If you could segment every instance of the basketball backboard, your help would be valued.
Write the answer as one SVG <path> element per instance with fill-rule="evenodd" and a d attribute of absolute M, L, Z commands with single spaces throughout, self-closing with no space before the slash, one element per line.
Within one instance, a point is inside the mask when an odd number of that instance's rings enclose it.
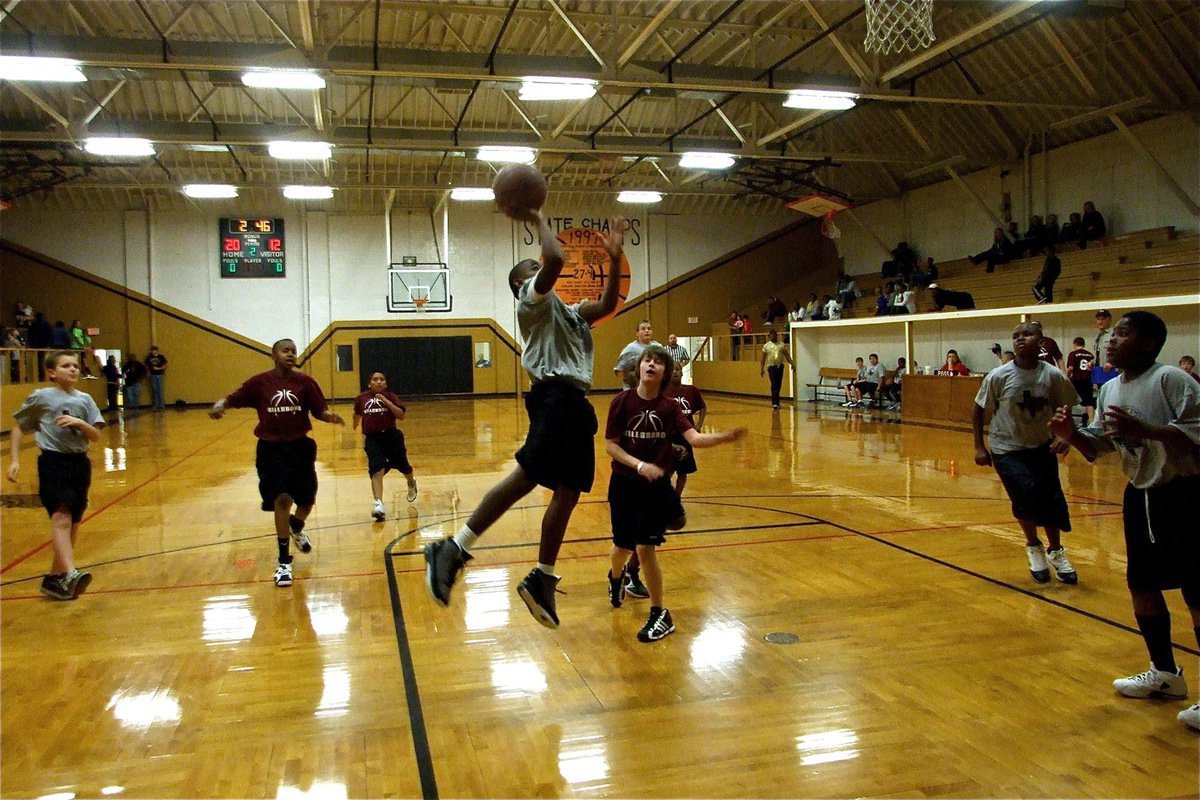
<path fill-rule="evenodd" d="M 388 267 L 388 279 L 387 309 L 390 313 L 451 311 L 452 297 L 450 293 L 450 272 L 444 263 L 434 263 L 400 264 L 395 262 Z M 418 301 L 427 299 L 422 310 L 418 308 Z"/>

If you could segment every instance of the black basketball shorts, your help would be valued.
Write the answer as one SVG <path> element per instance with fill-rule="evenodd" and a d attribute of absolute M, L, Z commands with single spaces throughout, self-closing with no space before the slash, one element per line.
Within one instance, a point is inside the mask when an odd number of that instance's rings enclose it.
<path fill-rule="evenodd" d="M 364 449 L 368 458 L 368 474 L 373 475 L 381 470 L 395 469 L 406 475 L 410 474 L 413 470 L 408 460 L 404 435 L 399 429 L 393 428 L 365 435 Z"/>
<path fill-rule="evenodd" d="M 1200 606 L 1200 539 L 1195 528 L 1195 502 L 1200 493 L 1200 475 L 1175 479 L 1163 485 L 1143 490 L 1127 485 L 1123 499 L 1124 532 L 1127 551 L 1127 585 L 1134 591 L 1181 589 L 1189 606 Z"/>
<path fill-rule="evenodd" d="M 256 454 L 256 465 L 259 481 L 259 488 L 263 511 L 273 511 L 276 498 L 284 494 L 289 495 L 297 506 L 314 505 L 318 486 L 315 464 L 317 449 L 316 441 L 305 436 L 294 440 L 277 442 L 258 440 Z"/>
<path fill-rule="evenodd" d="M 88 504 L 88 492 L 91 480 L 91 463 L 86 453 L 70 453 L 54 451 L 43 451 L 38 457 L 39 497 L 48 514 L 53 514 L 65 507 L 70 512 L 73 523 L 80 522 Z"/>
<path fill-rule="evenodd" d="M 525 473 L 537 484 L 552 490 L 562 487 L 582 492 L 589 492 L 594 481 L 595 465 L 594 438 L 598 428 L 596 414 L 584 391 L 563 382 L 550 380 L 536 384 L 524 397 L 530 424 L 525 443 L 515 456 Z"/>
<path fill-rule="evenodd" d="M 667 475 L 651 483 L 640 476 L 629 476 L 615 470 L 610 479 L 608 495 L 613 543 L 616 547 L 632 551 L 639 545 L 660 546 L 666 542 L 665 533 L 669 524 L 683 516 L 684 508 Z"/>

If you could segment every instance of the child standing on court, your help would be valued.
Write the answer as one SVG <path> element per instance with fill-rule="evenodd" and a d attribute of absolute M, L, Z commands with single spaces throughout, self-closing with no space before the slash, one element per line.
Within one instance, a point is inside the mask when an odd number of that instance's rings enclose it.
<path fill-rule="evenodd" d="M 436 603 L 447 607 L 457 575 L 471 557 L 469 551 L 481 535 L 518 501 L 540 484 L 554 492 L 542 520 L 537 566 L 518 584 L 517 592 L 535 619 L 545 627 L 558 628 L 555 593 L 559 578 L 553 571 L 571 515 L 581 493 L 590 491 L 595 473 L 594 436 L 598 427 L 595 412 L 586 395 L 592 381 L 595 352 L 590 327 L 616 308 L 626 219 L 612 218 L 603 242 L 611 263 L 600 298 L 566 306 L 553 290 L 565 262 L 561 245 L 540 211 L 531 209 L 508 209 L 508 217 L 536 224 L 541 241 L 542 263 L 527 258 L 509 272 L 509 285 L 517 301 L 517 322 L 526 346 L 521 358 L 533 385 L 524 400 L 530 421 L 525 443 L 516 454 L 517 467 L 491 489 L 455 536 L 425 546 L 426 586 Z"/>
<path fill-rule="evenodd" d="M 1107 346 L 1107 360 L 1123 374 L 1100 387 L 1096 418 L 1088 427 L 1077 430 L 1068 406 L 1059 407 L 1051 423 L 1052 431 L 1078 449 L 1090 461 L 1103 452 L 1118 451 L 1129 483 L 1124 490 L 1123 515 L 1127 557 L 1127 579 L 1135 617 L 1151 660 L 1149 671 L 1113 681 L 1114 688 L 1125 697 L 1142 698 L 1156 695 L 1170 699 L 1186 698 L 1189 688 L 1174 658 L 1170 613 L 1163 594 L 1168 589 L 1181 589 L 1198 644 L 1200 640 L 1200 543 L 1195 524 L 1195 501 L 1200 492 L 1200 386 L 1182 370 L 1156 361 L 1167 336 L 1166 324 L 1157 315 L 1144 311 L 1130 311 L 1117 322 Z M 1178 720 L 1200 731 L 1200 703 L 1178 713 Z"/>
<path fill-rule="evenodd" d="M 315 467 L 317 444 L 307 434 L 312 428 L 309 415 L 328 423 L 343 424 L 342 418 L 330 410 L 319 386 L 313 378 L 295 370 L 297 347 L 292 339 L 280 339 L 272 345 L 273 369 L 250 377 L 241 387 L 213 405 L 209 416 L 220 420 L 227 408 L 256 408 L 259 421 L 254 431 L 257 438 L 256 465 L 263 511 L 273 512 L 278 546 L 278 562 L 274 577 L 275 586 L 285 587 L 293 584 L 293 558 L 289 551 L 289 538 L 303 554 L 312 551 L 311 540 L 302 530 L 315 502 L 318 485 Z"/>
<path fill-rule="evenodd" d="M 7 475 L 9 481 L 16 483 L 20 473 L 20 448 L 23 432 L 35 431 L 35 442 L 42 451 L 38 458 L 39 496 L 50 517 L 53 558 L 50 573 L 44 576 L 40 589 L 43 594 L 58 600 L 73 600 L 85 591 L 93 578 L 89 573 L 75 568 L 73 550 L 82 517 L 88 503 L 88 491 L 91 480 L 91 464 L 87 454 L 89 443 L 98 440 L 104 424 L 99 408 L 91 396 L 75 388 L 81 373 L 77 354 L 70 351 L 52 352 L 45 360 L 44 365 L 52 386 L 40 388 L 31 393 L 13 416 L 16 422 L 10 433 L 10 464 Z"/>
<path fill-rule="evenodd" d="M 737 440 L 746 433 L 744 428 L 706 435 L 696 431 L 678 403 L 663 394 L 674 368 L 669 353 L 660 346 L 647 347 L 638 363 L 639 386 L 619 393 L 611 402 L 606 425 L 606 451 L 613 459 L 608 496 L 613 535 L 610 570 L 608 574 L 610 603 L 619 608 L 625 592 L 621 575 L 627 562 L 636 549 L 650 593 L 651 607 L 647 621 L 636 636 L 641 643 L 660 640 L 676 630 L 673 620 L 664 603 L 662 574 L 655 548 L 665 542 L 665 531 L 681 529 L 687 521 L 679 496 L 672 488 L 668 477 L 674 461 L 672 441 L 679 434 L 692 447 L 707 447 Z"/>
<path fill-rule="evenodd" d="M 1078 396 L 1064 373 L 1038 358 L 1042 329 L 1040 323 L 1029 321 L 1017 324 L 1012 335 L 1015 360 L 997 367 L 987 374 L 975 399 L 972 418 L 975 448 L 975 463 L 981 466 L 994 466 L 1012 502 L 1012 512 L 1024 533 L 1030 572 L 1036 583 L 1049 583 L 1052 565 L 1060 582 L 1076 584 L 1078 577 L 1061 544 L 1060 532 L 1071 530 L 1069 512 L 1060 481 L 1057 461 L 1048 425 L 1057 407 L 1075 405 Z M 984 445 L 983 430 L 985 415 L 991 412 L 988 440 L 992 452 Z M 1044 550 L 1037 531 L 1038 526 L 1045 528 L 1048 548 Z"/>
<path fill-rule="evenodd" d="M 682 365 L 678 362 L 673 362 L 672 375 L 669 386 L 664 393 L 678 404 L 683 415 L 687 417 L 697 431 L 702 431 L 707 409 L 706 404 L 698 388 L 693 385 L 682 384 Z M 695 473 L 698 469 L 692 448 L 680 433 L 673 439 L 673 444 L 678 448 L 676 452 L 677 458 L 674 466 L 676 475 L 675 492 L 681 498 L 689 475 Z"/>
<path fill-rule="evenodd" d="M 1095 412 L 1095 404 L 1092 380 L 1092 368 L 1097 356 L 1086 349 L 1084 337 L 1074 337 L 1073 346 L 1066 358 L 1066 367 L 1067 375 L 1078 395 L 1083 409 L 1083 421 L 1085 425 L 1089 423 Z"/>
<path fill-rule="evenodd" d="M 406 414 L 406 406 L 401 398 L 387 390 L 387 378 L 381 371 L 371 373 L 368 389 L 355 398 L 353 421 L 353 429 L 357 430 L 361 424 L 365 439 L 364 448 L 368 458 L 368 468 L 374 500 L 372 515 L 376 521 L 381 522 L 387 517 L 382 499 L 384 474 L 393 467 L 406 477 L 408 487 L 407 502 L 412 503 L 417 499 L 417 486 L 412 468 L 407 457 L 404 435 L 396 426 L 397 420 L 403 420 Z"/>

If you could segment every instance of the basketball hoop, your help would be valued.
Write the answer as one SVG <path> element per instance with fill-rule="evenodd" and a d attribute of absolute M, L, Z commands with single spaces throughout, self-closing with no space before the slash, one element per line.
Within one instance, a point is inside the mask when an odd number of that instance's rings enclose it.
<path fill-rule="evenodd" d="M 410 299 L 416 312 L 421 313 L 425 312 L 430 299 L 429 287 L 414 285 L 409 288 Z"/>
<path fill-rule="evenodd" d="M 429 297 L 414 297 L 412 301 L 416 311 L 419 313 L 424 313 L 427 305 L 429 301 Z"/>
<path fill-rule="evenodd" d="M 840 229 L 834 224 L 834 217 L 837 211 L 831 210 L 823 216 L 820 226 L 820 231 L 823 236 L 830 239 L 837 239 L 841 237 Z"/>
<path fill-rule="evenodd" d="M 865 0 L 866 8 L 867 33 L 863 43 L 866 51 L 886 54 L 897 53 L 928 47 L 935 40 L 932 21 L 932 10 L 933 0 Z"/>

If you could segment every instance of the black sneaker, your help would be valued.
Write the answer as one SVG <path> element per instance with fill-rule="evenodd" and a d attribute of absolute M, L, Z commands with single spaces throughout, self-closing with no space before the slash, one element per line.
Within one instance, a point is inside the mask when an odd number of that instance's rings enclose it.
<path fill-rule="evenodd" d="M 648 599 L 650 595 L 647 587 L 640 580 L 639 570 L 629 570 L 627 567 L 623 575 L 625 576 L 624 583 L 625 593 L 630 597 L 636 599 Z"/>
<path fill-rule="evenodd" d="M 473 557 L 464 551 L 450 537 L 441 541 L 427 544 L 424 550 L 426 565 L 426 586 L 434 601 L 444 607 L 449 606 L 450 594 L 458 573 L 466 562 Z"/>
<path fill-rule="evenodd" d="M 298 549 L 303 553 L 309 553 L 312 549 L 312 545 L 308 536 L 302 532 L 305 526 L 305 521 L 298 518 L 294 515 L 289 515 L 289 526 L 292 539 Z"/>
<path fill-rule="evenodd" d="M 610 570 L 608 574 L 608 581 L 609 585 L 608 592 L 609 598 L 613 608 L 620 608 L 623 602 L 626 592 L 623 581 L 621 576 L 614 578 Z"/>
<path fill-rule="evenodd" d="M 65 577 L 65 583 L 72 593 L 72 597 L 75 598 L 84 593 L 92 581 L 92 577 L 89 572 L 72 569 Z"/>
<path fill-rule="evenodd" d="M 74 594 L 66 580 L 68 573 L 61 574 L 48 574 L 44 576 L 39 590 L 44 594 L 56 600 L 74 600 Z"/>
<path fill-rule="evenodd" d="M 530 612 L 539 623 L 548 628 L 555 629 L 559 626 L 559 619 L 556 613 L 555 590 L 561 577 L 550 575 L 535 567 L 518 585 L 517 592 L 528 608 Z"/>
<path fill-rule="evenodd" d="M 636 636 L 638 640 L 646 643 L 660 640 L 675 631 L 675 625 L 668 609 L 662 608 L 652 608 L 646 623 Z"/>

